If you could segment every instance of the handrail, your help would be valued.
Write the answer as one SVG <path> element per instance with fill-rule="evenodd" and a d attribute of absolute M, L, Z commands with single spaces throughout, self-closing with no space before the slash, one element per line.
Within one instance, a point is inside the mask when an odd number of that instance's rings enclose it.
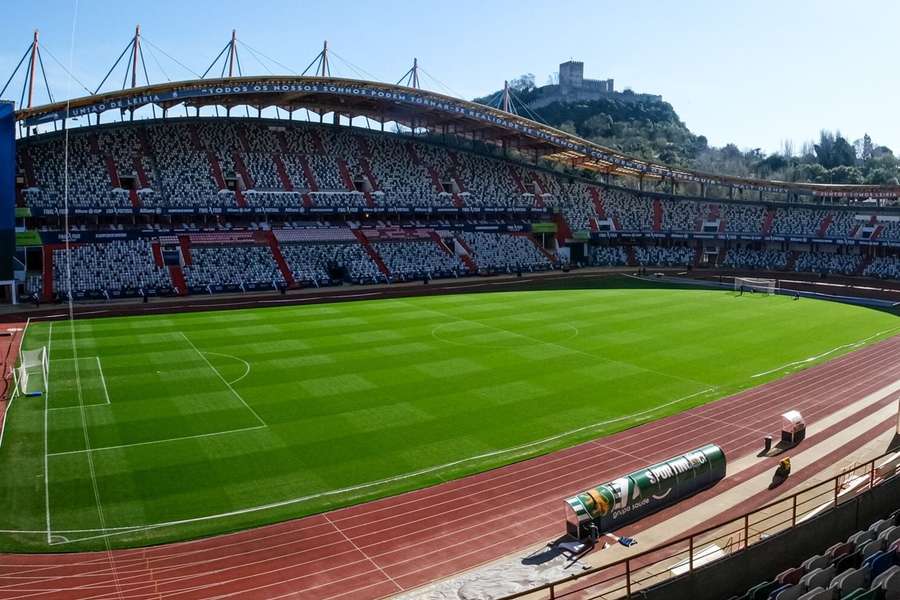
<path fill-rule="evenodd" d="M 668 570 L 652 569 L 687 553 L 687 573 L 694 572 L 696 550 L 705 544 L 700 538 L 735 523 L 738 529 L 721 532 L 713 540 L 738 534 L 739 541 L 732 554 L 746 550 L 751 544 L 751 528 L 758 537 L 765 533 L 785 531 L 803 522 L 801 507 L 827 496 L 831 508 L 839 506 L 842 487 L 846 484 L 841 479 L 849 476 L 868 478 L 867 484 L 848 490 L 854 496 L 877 485 L 876 466 L 878 462 L 896 452 L 887 452 L 864 463 L 847 470 L 843 470 L 829 479 L 804 488 L 785 498 L 773 501 L 734 518 L 726 520 L 634 555 L 609 564 L 588 569 L 559 580 L 534 587 L 502 597 L 501 600 L 512 600 L 536 594 L 543 591 L 549 591 L 548 599 L 555 600 L 601 586 L 612 586 L 613 590 L 604 590 L 602 598 L 631 598 L 642 582 L 656 579 Z M 751 527 L 751 517 L 786 504 L 787 507 L 766 515 L 754 525 L 777 518 L 787 512 L 790 516 L 764 528 Z M 602 580 L 570 590 L 559 591 L 559 588 L 585 578 L 600 575 Z M 811 499 L 799 498 L 827 485 L 831 488 L 823 492 L 817 491 Z M 647 562 L 651 555 L 671 551 L 663 558 Z M 821 508 L 823 504 L 810 508 L 807 514 Z M 652 573 L 640 575 L 651 569 Z M 687 549 L 677 547 L 686 545 Z M 624 578 L 619 585 L 615 583 Z"/>

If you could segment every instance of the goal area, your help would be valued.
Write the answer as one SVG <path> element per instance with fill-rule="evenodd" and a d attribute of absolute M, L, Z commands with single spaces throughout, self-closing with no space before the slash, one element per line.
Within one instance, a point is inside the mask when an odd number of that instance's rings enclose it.
<path fill-rule="evenodd" d="M 22 351 L 20 365 L 16 370 L 17 380 L 17 390 L 20 395 L 25 395 L 41 393 L 46 393 L 46 387 L 48 379 L 49 369 L 49 364 L 46 346 L 41 348 L 32 350 Z"/>
<path fill-rule="evenodd" d="M 750 293 L 762 293 L 768 295 L 775 295 L 777 288 L 777 280 L 773 279 L 759 278 L 734 277 L 734 290 L 737 294 L 741 294 L 745 292 Z"/>

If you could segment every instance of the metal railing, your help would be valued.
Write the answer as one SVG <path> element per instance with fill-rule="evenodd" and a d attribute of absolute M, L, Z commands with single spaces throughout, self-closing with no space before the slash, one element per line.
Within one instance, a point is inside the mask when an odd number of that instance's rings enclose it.
<path fill-rule="evenodd" d="M 695 568 L 709 564 L 722 557 L 742 552 L 752 545 L 791 528 L 856 497 L 861 493 L 877 485 L 883 480 L 876 467 L 897 453 L 890 452 L 877 457 L 865 463 L 842 471 L 836 476 L 722 523 L 689 534 L 652 549 L 610 564 L 589 569 L 560 580 L 503 597 L 503 600 L 510 600 L 518 598 L 583 600 L 629 598 L 635 593 L 674 577 L 693 572 Z"/>

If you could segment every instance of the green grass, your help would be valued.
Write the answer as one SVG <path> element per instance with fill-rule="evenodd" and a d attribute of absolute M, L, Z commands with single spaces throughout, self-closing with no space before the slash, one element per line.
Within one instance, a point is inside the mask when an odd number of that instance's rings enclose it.
<path fill-rule="evenodd" d="M 891 314 L 836 303 L 702 290 L 661 289 L 601 279 L 596 288 L 440 296 L 263 309 L 77 321 L 32 324 L 25 341 L 26 349 L 50 344 L 50 393 L 40 398 L 18 397 L 12 405 L 0 453 L 0 551 L 63 551 L 104 548 L 103 529 L 113 547 L 149 544 L 229 531 L 304 515 L 428 485 L 519 460 L 658 418 L 781 376 L 785 369 L 754 379 L 752 375 L 896 330 L 900 324 Z"/>

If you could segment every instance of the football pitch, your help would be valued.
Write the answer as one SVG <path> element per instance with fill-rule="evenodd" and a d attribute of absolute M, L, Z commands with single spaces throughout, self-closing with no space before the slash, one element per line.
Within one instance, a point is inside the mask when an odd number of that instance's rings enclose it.
<path fill-rule="evenodd" d="M 437 483 L 575 444 L 719 398 L 818 363 L 898 332 L 900 321 L 889 313 L 830 302 L 693 289 L 658 288 L 625 280 L 599 280 L 590 288 L 450 295 L 168 315 L 30 323 L 24 349 L 48 348 L 48 391 L 41 397 L 18 396 L 11 406 L 0 446 L 0 551 L 68 551 L 151 544 L 235 530 L 314 513 Z M 32 390 L 43 386 L 39 368 L 28 379 Z"/>

